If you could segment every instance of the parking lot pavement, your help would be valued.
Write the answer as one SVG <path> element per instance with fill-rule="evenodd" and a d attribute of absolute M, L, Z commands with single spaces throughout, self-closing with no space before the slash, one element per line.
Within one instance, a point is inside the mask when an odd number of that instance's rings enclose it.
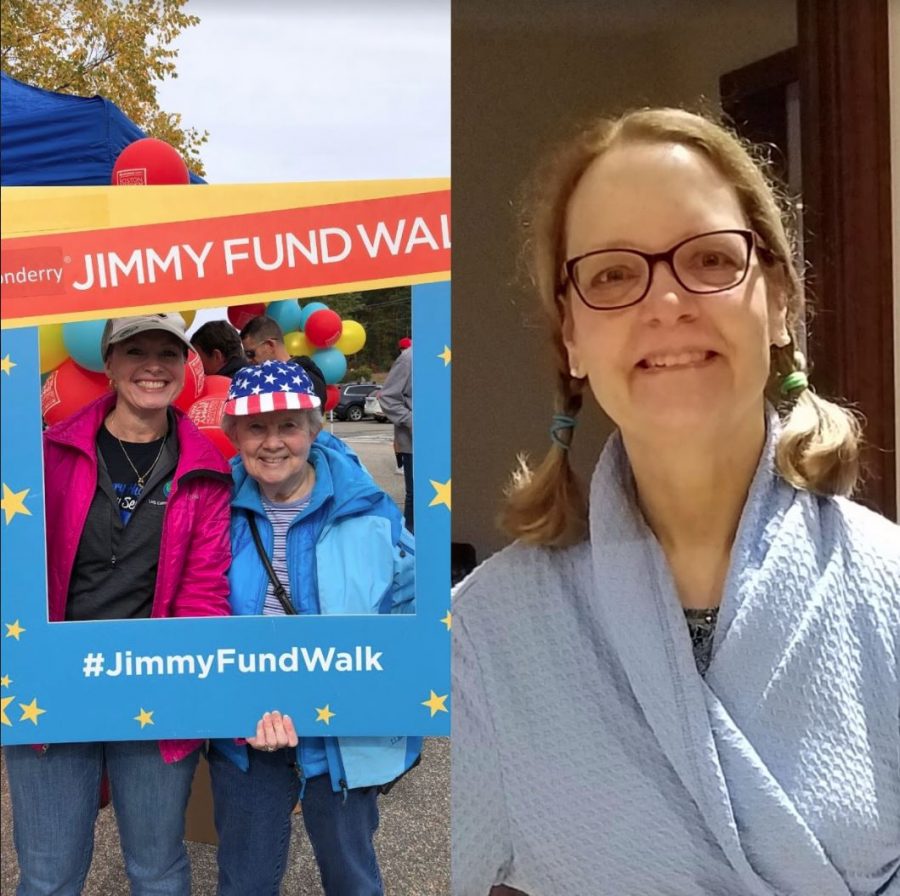
<path fill-rule="evenodd" d="M 450 889 L 449 798 L 449 740 L 430 739 L 426 742 L 422 763 L 381 800 L 381 821 L 376 843 L 387 896 L 445 896 Z M 111 807 L 101 810 L 95 829 L 95 844 L 92 866 L 83 892 L 85 896 L 125 896 L 128 888 L 114 814 Z M 285 896 L 316 896 L 322 892 L 317 870 L 300 815 L 294 815 L 289 861 L 282 889 Z M 4 768 L 0 795 L 2 862 L 0 873 L 0 892 L 13 894 L 18 876 L 13 839 L 10 803 Z M 189 842 L 188 847 L 192 865 L 192 896 L 214 896 L 216 888 L 216 848 L 209 844 Z"/>
<path fill-rule="evenodd" d="M 367 419 L 356 423 L 334 422 L 333 434 L 346 442 L 356 453 L 380 487 L 388 493 L 402 510 L 404 502 L 404 478 L 401 472 L 398 476 L 393 446 L 393 428 L 391 424 L 381 424 Z M 331 432 L 331 427 L 326 424 L 326 428 Z"/>
<path fill-rule="evenodd" d="M 381 822 L 376 841 L 387 896 L 443 896 L 450 891 L 450 760 L 449 739 L 429 739 L 425 745 L 422 763 L 381 800 Z M 376 481 L 403 508 L 404 477 L 395 473 L 392 426 L 365 420 L 355 423 L 334 423 L 333 434 L 347 441 Z M 84 891 L 85 896 L 122 896 L 129 892 L 112 808 L 102 810 L 96 824 L 94 858 Z M 322 894 L 315 862 L 299 815 L 295 815 L 291 841 L 291 852 L 282 890 L 283 894 Z M 0 870 L 0 893 L 14 893 L 17 875 L 10 802 L 4 768 L 0 790 L 0 808 L 2 859 Z M 191 842 L 188 846 L 192 864 L 192 896 L 214 896 L 216 883 L 215 846 Z"/>

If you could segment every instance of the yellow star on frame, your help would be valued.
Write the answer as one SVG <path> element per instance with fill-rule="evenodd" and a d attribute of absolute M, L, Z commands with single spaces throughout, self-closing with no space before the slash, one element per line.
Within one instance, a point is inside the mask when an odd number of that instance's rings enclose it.
<path fill-rule="evenodd" d="M 336 715 L 336 714 L 330 711 L 330 705 L 326 704 L 323 708 L 315 708 L 317 713 L 316 721 L 319 722 L 319 721 L 324 722 L 327 726 L 330 722 L 330 719 Z"/>
<path fill-rule="evenodd" d="M 38 716 L 45 713 L 47 711 L 40 708 L 37 704 L 37 698 L 34 698 L 29 705 L 21 703 L 19 705 L 23 712 L 20 721 L 31 720 L 35 726 L 38 724 Z"/>
<path fill-rule="evenodd" d="M 13 624 L 5 623 L 8 630 L 6 636 L 7 637 L 11 637 L 19 640 L 21 634 L 27 630 L 20 625 L 19 621 L 17 618 Z"/>
<path fill-rule="evenodd" d="M 12 724 L 6 713 L 6 709 L 13 700 L 15 699 L 13 695 L 8 697 L 0 698 L 0 723 L 11 727 Z"/>
<path fill-rule="evenodd" d="M 428 506 L 431 507 L 443 504 L 450 510 L 451 508 L 451 480 L 449 478 L 445 484 L 434 480 L 429 480 L 436 493 L 434 497 Z"/>
<path fill-rule="evenodd" d="M 7 675 L 3 675 L 0 679 L 0 686 L 7 688 L 11 685 L 12 679 Z"/>
<path fill-rule="evenodd" d="M 4 482 L 2 485 L 2 499 L 0 499 L 0 510 L 4 511 L 7 526 L 18 512 L 26 515 L 31 515 L 31 511 L 24 505 L 24 500 L 30 489 L 25 489 L 19 492 L 13 492 Z"/>
<path fill-rule="evenodd" d="M 449 346 L 445 345 L 443 352 L 439 353 L 437 357 L 443 360 L 446 367 L 451 361 L 451 350 Z"/>
<path fill-rule="evenodd" d="M 429 700 L 423 701 L 421 705 L 428 707 L 430 709 L 432 718 L 438 712 L 449 712 L 445 705 L 445 702 L 449 695 L 438 696 L 433 690 L 431 690 Z"/>
<path fill-rule="evenodd" d="M 139 715 L 132 718 L 140 723 L 141 730 L 147 725 L 150 724 L 150 725 L 154 724 L 152 717 L 154 711 L 146 711 L 142 706 Z"/>
<path fill-rule="evenodd" d="M 8 375 L 12 374 L 11 373 L 11 369 L 18 365 L 14 362 L 12 362 L 9 354 L 8 354 L 0 360 L 0 370 Z"/>
<path fill-rule="evenodd" d="M 448 610 L 445 617 L 440 620 L 446 627 L 449 632 L 451 630 L 452 620 L 452 615 L 450 610 Z"/>

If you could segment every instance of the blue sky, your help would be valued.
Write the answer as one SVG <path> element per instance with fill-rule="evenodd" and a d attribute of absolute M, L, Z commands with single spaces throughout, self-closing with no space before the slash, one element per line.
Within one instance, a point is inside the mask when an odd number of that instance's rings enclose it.
<path fill-rule="evenodd" d="M 201 17 L 200 24 L 182 33 L 176 41 L 178 78 L 160 84 L 159 99 L 163 110 L 182 113 L 184 124 L 210 131 L 210 140 L 201 150 L 210 183 L 343 180 L 446 176 L 450 173 L 450 0 L 267 0 L 190 0 L 185 9 Z"/>

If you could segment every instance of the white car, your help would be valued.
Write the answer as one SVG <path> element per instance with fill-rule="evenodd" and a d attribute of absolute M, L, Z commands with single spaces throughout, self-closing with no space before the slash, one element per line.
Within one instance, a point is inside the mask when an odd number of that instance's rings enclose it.
<path fill-rule="evenodd" d="M 365 399 L 364 412 L 366 416 L 373 417 L 378 422 L 384 423 L 388 421 L 383 412 L 379 400 L 381 389 L 369 394 Z"/>

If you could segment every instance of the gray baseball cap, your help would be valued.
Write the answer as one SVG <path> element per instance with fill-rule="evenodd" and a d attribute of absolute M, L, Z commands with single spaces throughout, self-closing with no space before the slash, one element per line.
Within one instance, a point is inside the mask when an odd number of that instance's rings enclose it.
<path fill-rule="evenodd" d="M 193 348 L 186 336 L 186 324 L 182 314 L 176 313 L 153 314 L 110 319 L 106 322 L 101 341 L 101 355 L 106 358 L 112 345 L 119 343 L 141 333 L 152 331 L 160 331 L 168 333 L 176 337 L 184 346 L 187 352 Z"/>

